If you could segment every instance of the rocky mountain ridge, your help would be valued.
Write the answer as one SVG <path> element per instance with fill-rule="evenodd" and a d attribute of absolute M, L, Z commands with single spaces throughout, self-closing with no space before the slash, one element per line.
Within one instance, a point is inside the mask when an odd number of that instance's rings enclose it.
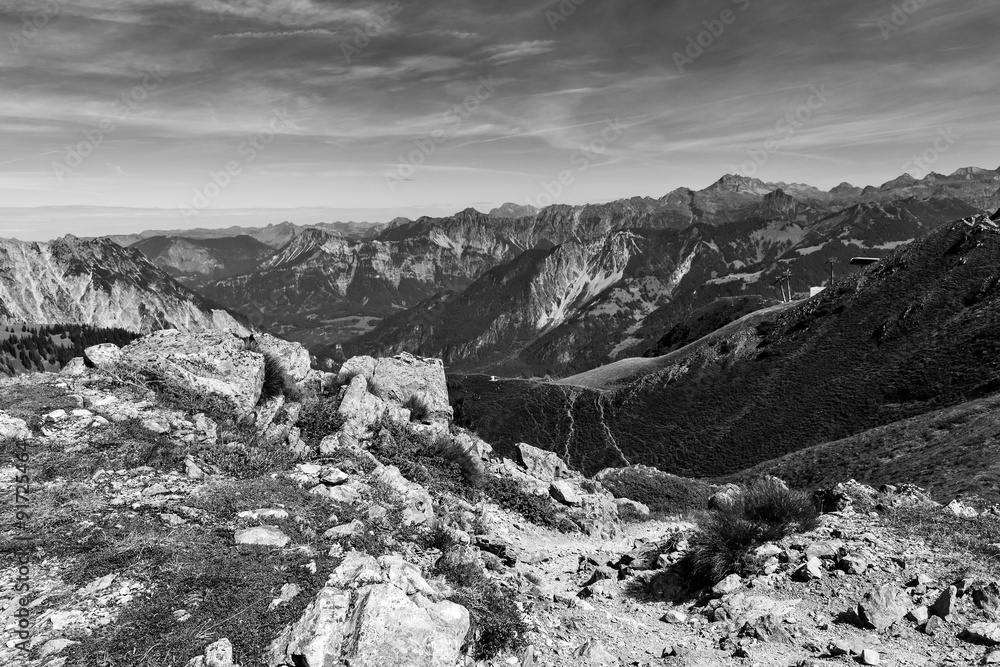
<path fill-rule="evenodd" d="M 123 248 L 107 239 L 81 240 L 71 235 L 46 243 L 28 243 L 13 241 L 0 241 L 0 317 L 7 322 L 78 324 L 122 328 L 138 332 L 146 332 L 167 327 L 187 329 L 210 328 L 244 330 L 243 325 L 222 307 L 193 292 L 165 274 L 150 262 L 138 250 Z"/>

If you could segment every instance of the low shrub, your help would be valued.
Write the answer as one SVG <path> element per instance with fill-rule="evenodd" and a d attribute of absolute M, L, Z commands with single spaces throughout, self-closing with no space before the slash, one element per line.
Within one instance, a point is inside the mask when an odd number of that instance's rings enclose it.
<path fill-rule="evenodd" d="M 527 520 L 537 525 L 553 528 L 565 533 L 576 532 L 578 527 L 550 498 L 538 496 L 525 492 L 516 481 L 506 478 L 491 476 L 486 479 L 484 486 L 484 493 L 501 507 L 508 510 L 519 514 Z"/>
<path fill-rule="evenodd" d="M 475 454 L 467 451 L 457 444 L 449 434 L 433 434 L 414 431 L 406 425 L 383 419 L 374 428 L 375 437 L 370 452 L 385 465 L 395 465 L 406 478 L 439 493 L 446 492 L 472 499 L 477 489 L 482 486 L 482 470 L 473 458 Z"/>
<path fill-rule="evenodd" d="M 681 477 L 650 468 L 629 467 L 617 470 L 602 476 L 601 482 L 615 497 L 631 499 L 645 504 L 653 513 L 665 515 L 678 515 L 693 511 L 705 510 L 712 492 L 710 485 L 703 481 Z"/>
<path fill-rule="evenodd" d="M 790 534 L 812 530 L 818 525 L 819 514 L 809 494 L 789 489 L 775 478 L 761 478 L 744 487 L 733 498 L 731 502 L 700 517 L 698 531 L 690 538 L 689 549 L 679 564 L 679 569 L 694 589 L 709 588 L 733 573 L 743 576 L 754 573 L 759 564 L 754 552 L 761 544 L 779 540 Z"/>
<path fill-rule="evenodd" d="M 490 660 L 503 652 L 511 652 L 523 647 L 530 629 L 514 601 L 516 594 L 505 590 L 487 576 L 478 564 L 466 562 L 452 563 L 442 558 L 433 573 L 443 576 L 457 590 L 450 600 L 468 609 L 470 616 L 470 629 L 467 639 L 467 648 L 474 659 L 478 661 Z"/>
<path fill-rule="evenodd" d="M 326 436 L 335 433 L 343 426 L 345 419 L 338 411 L 339 402 L 335 397 L 311 396 L 302 400 L 302 406 L 296 423 L 299 428 L 302 439 L 311 447 L 317 447 Z"/>
<path fill-rule="evenodd" d="M 293 382 L 282 366 L 280 360 L 269 352 L 263 352 L 264 362 L 264 377 L 261 395 L 263 399 L 269 399 L 284 396 L 291 398 L 296 397 L 296 390 Z"/>
<path fill-rule="evenodd" d="M 219 428 L 219 444 L 198 453 L 204 461 L 218 467 L 221 471 L 238 479 L 250 479 L 290 468 L 299 458 L 282 440 L 265 438 L 252 422 L 229 422 Z"/>
<path fill-rule="evenodd" d="M 410 411 L 410 420 L 413 422 L 423 422 L 430 416 L 430 408 L 426 401 L 421 397 L 417 395 L 412 395 L 404 402 L 402 406 Z"/>

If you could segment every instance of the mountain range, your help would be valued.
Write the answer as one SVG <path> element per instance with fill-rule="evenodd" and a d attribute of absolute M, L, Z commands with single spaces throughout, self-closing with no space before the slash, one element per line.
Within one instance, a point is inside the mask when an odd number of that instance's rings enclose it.
<path fill-rule="evenodd" d="M 827 191 L 803 184 L 772 183 L 730 174 L 703 190 L 677 189 L 660 198 L 640 197 L 587 206 L 554 205 L 541 210 L 509 203 L 485 214 L 471 208 L 446 218 L 397 219 L 386 225 L 339 223 L 303 227 L 287 222 L 262 228 L 155 231 L 114 238 L 202 297 L 247 317 L 255 325 L 322 351 L 341 344 L 345 353 L 389 354 L 404 350 L 442 358 L 453 372 L 486 372 L 525 377 L 568 376 L 622 359 L 656 353 L 661 338 L 693 313 L 723 299 L 780 299 L 777 284 L 789 273 L 788 288 L 797 298 L 849 272 L 852 256 L 881 257 L 946 223 L 1000 206 L 1000 172 L 968 167 L 948 176 L 933 173 L 919 180 L 905 174 L 881 186 L 861 188 L 845 183 Z"/>

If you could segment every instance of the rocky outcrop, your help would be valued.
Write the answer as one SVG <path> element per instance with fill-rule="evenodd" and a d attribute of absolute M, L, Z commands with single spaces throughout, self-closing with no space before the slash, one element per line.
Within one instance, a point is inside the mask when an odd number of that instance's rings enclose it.
<path fill-rule="evenodd" d="M 420 569 L 396 554 L 377 559 L 359 552 L 350 552 L 330 577 L 323 589 L 297 622 L 287 627 L 270 648 L 267 664 L 271 667 L 329 666 L 346 663 L 356 667 L 452 667 L 459 662 L 461 648 L 470 626 L 469 614 L 465 608 L 443 599 L 421 576 Z"/>
<path fill-rule="evenodd" d="M 304 382 L 310 375 L 311 367 L 311 360 L 309 352 L 303 345 L 278 338 L 265 332 L 255 332 L 252 337 L 253 344 L 258 351 L 272 356 L 278 361 L 285 373 L 296 383 Z"/>
<path fill-rule="evenodd" d="M 443 362 L 439 359 L 426 359 L 403 353 L 390 358 L 377 359 L 365 356 L 354 357 L 343 364 L 338 374 L 338 381 L 360 376 L 365 379 L 369 388 L 377 388 L 377 395 L 387 402 L 402 407 L 413 398 L 426 406 L 426 415 L 421 416 L 422 421 L 448 424 L 454 415 L 449 401 Z"/>
<path fill-rule="evenodd" d="M 125 347 L 121 354 L 121 363 L 127 367 L 153 374 L 196 395 L 202 393 L 228 400 L 239 413 L 251 415 L 260 399 L 264 375 L 264 357 L 260 353 L 249 351 L 244 340 L 232 334 L 219 331 L 206 331 L 186 333 L 175 330 L 163 330 L 137 340 Z"/>

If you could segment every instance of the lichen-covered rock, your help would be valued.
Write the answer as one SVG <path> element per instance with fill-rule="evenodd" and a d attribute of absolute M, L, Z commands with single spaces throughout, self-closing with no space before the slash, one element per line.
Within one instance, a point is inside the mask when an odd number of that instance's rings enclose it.
<path fill-rule="evenodd" d="M 192 659 L 188 662 L 186 667 L 240 667 L 234 663 L 233 651 L 233 647 L 229 639 L 223 638 L 207 646 L 204 654 Z"/>
<path fill-rule="evenodd" d="M 101 369 L 108 369 L 113 368 L 120 362 L 122 355 L 122 350 L 116 345 L 112 343 L 103 343 L 88 347 L 83 352 L 85 363 L 91 367 L 95 367 Z"/>
<path fill-rule="evenodd" d="M 338 374 L 338 382 L 353 376 L 362 376 L 368 384 L 377 386 L 379 397 L 391 404 L 401 406 L 412 398 L 417 398 L 428 408 L 425 420 L 433 423 L 446 424 L 452 420 L 453 413 L 449 400 L 443 362 L 439 359 L 420 358 L 407 353 L 403 353 L 390 358 L 377 359 L 366 356 L 355 357 L 345 362 Z"/>
<path fill-rule="evenodd" d="M 863 626 L 880 632 L 886 630 L 903 618 L 909 610 L 909 603 L 904 591 L 893 585 L 889 584 L 870 590 L 858 604 L 856 613 Z"/>
<path fill-rule="evenodd" d="M 155 373 L 168 382 L 191 392 L 194 397 L 201 392 L 228 400 L 241 415 L 252 414 L 260 398 L 264 374 L 264 359 L 262 355 L 248 350 L 244 341 L 233 334 L 217 331 L 181 332 L 173 329 L 159 331 L 132 342 L 122 350 L 121 364 L 137 370 Z"/>
<path fill-rule="evenodd" d="M 0 410 L 0 438 L 25 440 L 30 439 L 31 433 L 25 421 L 19 418 L 13 417 Z"/>
<path fill-rule="evenodd" d="M 404 525 L 421 525 L 434 519 L 433 500 L 428 491 L 418 484 L 407 480 L 395 466 L 379 466 L 370 475 L 368 479 L 370 484 L 380 483 L 394 495 L 396 500 L 404 505 L 403 519 Z"/>
<path fill-rule="evenodd" d="M 560 478 L 565 474 L 567 467 L 558 455 L 553 452 L 541 449 L 524 443 L 517 444 L 518 462 L 524 467 L 528 474 L 542 481 L 552 482 Z"/>
<path fill-rule="evenodd" d="M 253 341 L 259 350 L 272 356 L 278 361 L 282 369 L 296 383 L 301 383 L 309 377 L 311 369 L 311 360 L 308 350 L 301 344 L 284 340 L 263 332 L 256 332 L 253 336 Z"/>
<path fill-rule="evenodd" d="M 434 591 L 420 574 L 420 569 L 395 554 L 378 559 L 352 551 L 331 575 L 326 585 L 296 623 L 287 627 L 270 647 L 267 663 L 272 667 L 300 666 L 323 667 L 344 664 L 361 667 L 451 667 L 459 662 L 463 642 L 470 626 L 468 610 L 447 600 L 433 601 Z"/>

